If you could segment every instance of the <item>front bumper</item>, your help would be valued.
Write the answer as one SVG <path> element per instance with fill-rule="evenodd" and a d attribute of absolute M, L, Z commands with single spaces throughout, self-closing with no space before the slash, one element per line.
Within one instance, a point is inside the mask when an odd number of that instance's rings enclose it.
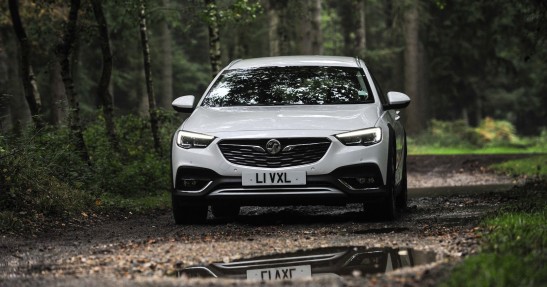
<path fill-rule="evenodd" d="M 367 200 L 384 198 L 386 190 L 379 167 L 375 164 L 366 163 L 340 167 L 327 174 L 321 175 L 308 175 L 306 185 L 298 186 L 243 186 L 241 176 L 223 176 L 210 169 L 188 166 L 180 166 L 176 172 L 174 194 L 182 203 L 191 205 L 196 204 L 207 205 L 219 202 L 226 204 L 266 206 L 271 205 L 301 205 L 306 204 L 329 205 L 336 205 Z M 373 179 L 373 183 L 356 187 L 351 178 L 366 178 Z M 191 189 L 186 186 L 188 182 L 197 183 Z"/>

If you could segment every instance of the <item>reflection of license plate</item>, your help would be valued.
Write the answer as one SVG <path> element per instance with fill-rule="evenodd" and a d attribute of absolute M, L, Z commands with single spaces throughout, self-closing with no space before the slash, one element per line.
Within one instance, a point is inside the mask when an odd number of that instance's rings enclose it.
<path fill-rule="evenodd" d="M 302 265 L 300 266 L 295 266 L 272 268 L 247 270 L 247 279 L 252 280 L 260 280 L 264 281 L 279 280 L 290 280 L 300 278 L 311 278 L 311 265 Z"/>
<path fill-rule="evenodd" d="M 245 186 L 268 185 L 306 185 L 306 171 L 288 171 L 286 172 L 246 172 L 242 173 L 242 185 Z"/>

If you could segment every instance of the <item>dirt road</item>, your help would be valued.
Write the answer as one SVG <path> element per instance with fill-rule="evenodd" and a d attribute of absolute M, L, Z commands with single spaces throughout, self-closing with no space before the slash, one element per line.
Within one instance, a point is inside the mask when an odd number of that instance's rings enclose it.
<path fill-rule="evenodd" d="M 197 279 L 177 276 L 183 268 L 195 265 L 205 265 L 215 262 L 227 263 L 244 258 L 328 247 L 401 248 L 432 252 L 434 261 L 424 265 L 403 268 L 379 274 L 354 273 L 348 276 L 329 276 L 298 281 L 298 285 L 361 286 L 365 284 L 381 286 L 422 286 L 437 283 L 460 258 L 477 251 L 477 225 L 481 218 L 517 196 L 506 191 L 519 180 L 489 173 L 485 166 L 503 157 L 409 157 L 410 206 L 396 222 L 376 222 L 360 215 L 361 205 L 349 205 L 345 207 L 244 207 L 239 218 L 228 222 L 211 218 L 205 225 L 187 226 L 176 226 L 169 211 L 159 211 L 153 214 L 143 215 L 126 214 L 124 218 L 97 220 L 85 226 L 70 227 L 29 238 L 0 235 L 0 286 L 38 286 L 42 285 L 71 286 L 75 285 L 100 286 L 255 285 L 258 282 L 236 281 L 221 279 Z"/>

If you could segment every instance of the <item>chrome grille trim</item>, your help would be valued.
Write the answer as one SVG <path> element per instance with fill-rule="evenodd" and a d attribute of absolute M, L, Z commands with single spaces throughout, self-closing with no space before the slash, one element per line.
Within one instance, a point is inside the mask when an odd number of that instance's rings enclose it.
<path fill-rule="evenodd" d="M 217 144 L 223 155 L 229 162 L 240 165 L 246 166 L 272 168 L 279 168 L 296 166 L 310 164 L 319 161 L 325 154 L 331 145 L 331 141 L 327 138 L 277 138 L 280 142 L 282 146 L 282 151 L 274 155 L 267 153 L 265 149 L 266 143 L 271 139 L 268 138 L 264 139 L 232 139 L 222 140 Z"/>

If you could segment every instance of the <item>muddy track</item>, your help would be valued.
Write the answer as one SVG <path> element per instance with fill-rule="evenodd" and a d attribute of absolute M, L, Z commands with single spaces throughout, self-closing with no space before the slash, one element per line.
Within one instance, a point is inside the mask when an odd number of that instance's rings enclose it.
<path fill-rule="evenodd" d="M 359 286 L 365 284 L 381 286 L 423 286 L 437 283 L 461 257 L 476 252 L 478 245 L 477 224 L 483 217 L 516 198 L 514 194 L 492 189 L 488 186 L 476 189 L 482 192 L 442 193 L 455 185 L 481 185 L 500 182 L 507 186 L 516 183 L 515 179 L 489 173 L 486 167 L 490 163 L 503 160 L 508 157 L 449 156 L 409 157 L 409 185 L 414 188 L 437 186 L 437 191 L 433 193 L 410 190 L 410 206 L 396 222 L 379 222 L 361 215 L 361 205 L 349 205 L 345 207 L 244 207 L 239 218 L 229 221 L 210 218 L 205 225 L 175 226 L 169 210 L 147 215 L 127 214 L 121 218 L 94 220 L 83 226 L 67 227 L 31 238 L 7 236 L 0 237 L 0 286 L 72 285 L 107 286 L 242 285 L 256 285 L 251 282 L 224 280 L 195 279 L 176 276 L 182 268 L 194 265 L 206 265 L 213 262 L 227 262 L 256 256 L 335 246 L 410 248 L 434 252 L 435 262 L 425 265 L 403 268 L 383 274 L 353 274 L 349 276 L 316 278 L 310 280 L 298 281 L 298 285 Z M 446 178 L 465 178 L 459 181 L 447 181 Z"/>

